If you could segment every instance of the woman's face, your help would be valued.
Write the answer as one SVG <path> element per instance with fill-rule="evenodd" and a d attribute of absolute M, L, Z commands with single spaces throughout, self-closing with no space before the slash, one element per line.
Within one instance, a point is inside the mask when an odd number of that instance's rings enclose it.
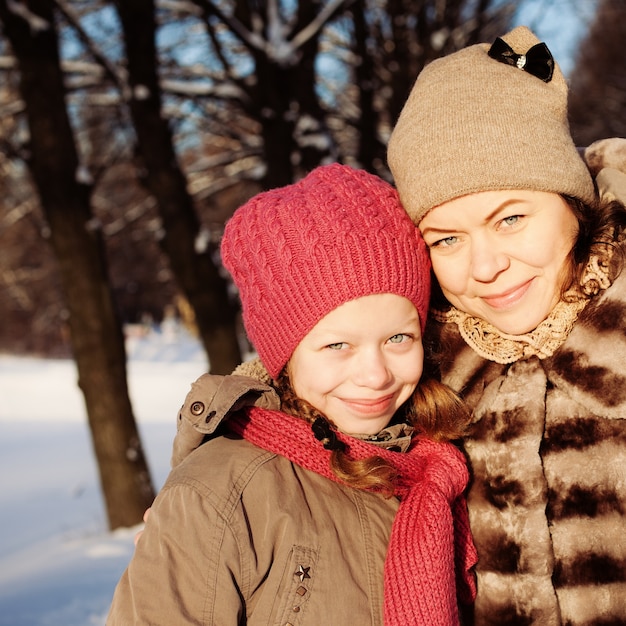
<path fill-rule="evenodd" d="M 430 251 L 433 269 L 445 297 L 458 309 L 485 320 L 505 334 L 519 335 L 534 330 L 549 314 L 558 301 L 569 275 L 570 254 L 578 232 L 578 222 L 566 201 L 558 194 L 534 191 L 505 190 L 475 193 L 446 202 L 431 210 L 419 225 Z"/>
<path fill-rule="evenodd" d="M 347 302 L 324 317 L 304 338 L 297 347 L 288 363 L 288 372 L 295 393 L 329 418 L 340 430 L 349 434 L 376 434 L 386 426 L 400 407 L 412 394 L 422 374 L 423 360 L 420 320 L 415 306 L 406 298 L 393 294 L 374 294 Z"/>

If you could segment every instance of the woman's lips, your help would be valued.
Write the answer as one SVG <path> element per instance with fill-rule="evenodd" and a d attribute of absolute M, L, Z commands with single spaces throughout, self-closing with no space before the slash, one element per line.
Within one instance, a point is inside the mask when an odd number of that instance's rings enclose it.
<path fill-rule="evenodd" d="M 520 285 L 500 294 L 489 296 L 483 296 L 482 299 L 485 302 L 491 307 L 495 309 L 506 309 L 515 305 L 526 294 L 532 283 L 532 279 Z"/>

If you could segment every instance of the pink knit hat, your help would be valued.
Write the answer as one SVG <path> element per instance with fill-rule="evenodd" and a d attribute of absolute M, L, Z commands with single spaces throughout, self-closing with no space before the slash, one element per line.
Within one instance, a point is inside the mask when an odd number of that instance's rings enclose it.
<path fill-rule="evenodd" d="M 391 185 L 364 171 L 337 164 L 319 167 L 297 183 L 258 194 L 237 210 L 226 226 L 221 248 L 223 262 L 239 289 L 245 328 L 269 374 L 275 378 L 287 363 L 298 344 L 324 316 L 346 302 L 370 294 L 391 293 L 405 297 L 413 303 L 418 311 L 423 332 L 426 320 L 430 290 L 430 263 L 428 253 L 420 234 L 402 207 L 396 192 Z"/>

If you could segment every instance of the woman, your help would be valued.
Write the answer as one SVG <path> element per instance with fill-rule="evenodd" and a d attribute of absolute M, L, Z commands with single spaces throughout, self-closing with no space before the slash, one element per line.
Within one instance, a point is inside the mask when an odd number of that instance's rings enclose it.
<path fill-rule="evenodd" d="M 548 48 L 523 26 L 491 44 L 474 45 L 429 64 L 420 74 L 390 139 L 388 159 L 402 202 L 423 233 L 441 295 L 427 335 L 443 381 L 462 394 L 474 412 L 465 446 L 473 478 L 468 498 L 470 521 L 478 552 L 476 605 L 468 624 L 626 624 L 626 276 L 624 268 L 624 206 L 610 199 L 598 200 L 593 181 L 570 136 L 567 119 L 567 85 Z M 614 180 L 624 188 L 624 174 L 606 170 L 599 178 Z"/>
<path fill-rule="evenodd" d="M 246 329 L 272 382 L 271 386 L 240 376 L 203 376 L 194 384 L 180 412 L 172 472 L 154 504 L 130 565 L 117 586 L 107 624 L 334 625 L 351 624 L 403 626 L 409 624 L 458 625 L 458 597 L 470 603 L 474 594 L 472 567 L 475 559 L 463 493 L 469 478 L 462 454 L 446 440 L 460 436 L 469 418 L 468 410 L 448 388 L 435 381 L 421 380 L 423 361 L 422 336 L 430 294 L 430 264 L 423 240 L 400 204 L 394 188 L 373 176 L 338 164 L 318 168 L 296 184 L 257 195 L 237 211 L 226 227 L 222 245 L 222 258 L 239 290 Z"/>

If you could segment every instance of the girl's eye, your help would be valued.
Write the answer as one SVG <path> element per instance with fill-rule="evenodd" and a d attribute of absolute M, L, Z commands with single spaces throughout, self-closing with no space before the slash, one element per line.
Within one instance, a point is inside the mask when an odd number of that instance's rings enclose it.
<path fill-rule="evenodd" d="M 333 343 L 326 346 L 328 349 L 333 350 L 340 350 L 346 346 L 347 344 L 344 342 L 339 342 L 337 343 Z"/>
<path fill-rule="evenodd" d="M 402 343 L 409 340 L 410 336 L 406 334 L 402 333 L 390 337 L 389 342 L 397 344 Z"/>

